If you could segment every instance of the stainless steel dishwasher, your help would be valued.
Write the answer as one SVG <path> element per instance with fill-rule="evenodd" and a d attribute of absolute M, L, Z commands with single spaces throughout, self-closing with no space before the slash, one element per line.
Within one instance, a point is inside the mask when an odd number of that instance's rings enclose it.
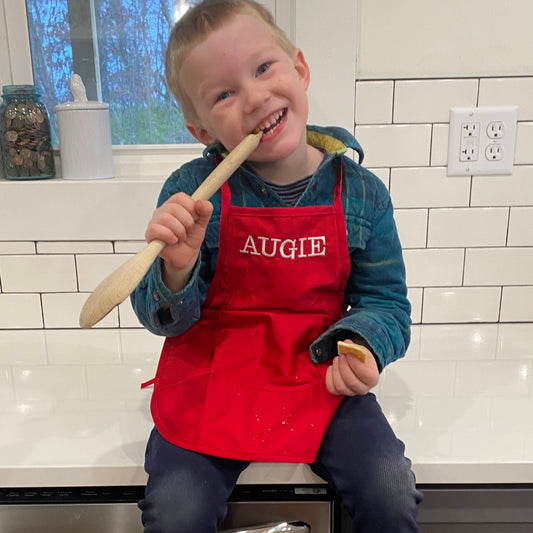
<path fill-rule="evenodd" d="M 142 533 L 140 514 L 136 503 L 143 495 L 143 487 L 138 486 L 122 487 L 86 487 L 16 488 L 0 489 L 0 533 Z M 311 531 L 315 533 L 336 533 L 340 531 L 340 505 L 325 485 L 238 485 L 230 498 L 228 515 L 221 526 L 221 530 L 241 529 L 256 533 L 252 527 L 271 523 L 271 530 L 275 524 L 292 522 L 292 529 L 279 528 L 277 531 L 298 532 Z"/>

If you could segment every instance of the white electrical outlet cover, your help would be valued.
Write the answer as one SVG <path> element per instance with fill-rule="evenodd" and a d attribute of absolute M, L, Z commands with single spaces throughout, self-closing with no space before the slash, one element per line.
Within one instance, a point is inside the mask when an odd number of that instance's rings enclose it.
<path fill-rule="evenodd" d="M 447 172 L 449 176 L 487 175 L 511 175 L 513 170 L 516 136 L 517 106 L 496 106 L 494 107 L 460 108 L 451 108 L 450 113 L 449 143 L 448 150 L 448 168 Z"/>

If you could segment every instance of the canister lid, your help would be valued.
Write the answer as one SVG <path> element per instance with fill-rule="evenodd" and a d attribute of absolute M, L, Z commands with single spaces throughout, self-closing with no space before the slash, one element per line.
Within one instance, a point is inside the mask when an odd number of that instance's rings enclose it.
<path fill-rule="evenodd" d="M 95 101 L 88 101 L 87 99 L 85 87 L 81 77 L 77 74 L 73 74 L 70 80 L 70 87 L 74 100 L 70 102 L 64 103 L 56 106 L 56 112 L 78 110 L 104 110 L 109 108 L 109 104 Z"/>

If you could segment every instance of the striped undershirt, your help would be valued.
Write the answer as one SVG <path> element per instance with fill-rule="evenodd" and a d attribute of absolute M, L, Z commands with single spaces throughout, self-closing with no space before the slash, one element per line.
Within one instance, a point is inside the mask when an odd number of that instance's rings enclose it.
<path fill-rule="evenodd" d="M 270 188 L 281 197 L 284 202 L 289 206 L 294 206 L 304 192 L 311 179 L 311 175 L 308 176 L 291 184 L 284 185 L 280 185 L 267 182 Z"/>

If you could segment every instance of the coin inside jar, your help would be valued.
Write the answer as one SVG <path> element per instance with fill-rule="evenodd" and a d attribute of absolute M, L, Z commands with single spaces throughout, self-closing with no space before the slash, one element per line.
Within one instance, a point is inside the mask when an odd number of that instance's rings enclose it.
<path fill-rule="evenodd" d="M 17 111 L 15 107 L 13 106 L 7 106 L 5 115 L 7 119 L 11 120 L 15 118 L 17 113 Z"/>
<path fill-rule="evenodd" d="M 2 96 L 3 100 L 0 106 L 0 144 L 4 174 L 7 179 L 50 178 L 54 176 L 55 172 L 50 131 L 50 125 L 47 112 L 36 87 L 32 85 L 3 86 Z"/>

